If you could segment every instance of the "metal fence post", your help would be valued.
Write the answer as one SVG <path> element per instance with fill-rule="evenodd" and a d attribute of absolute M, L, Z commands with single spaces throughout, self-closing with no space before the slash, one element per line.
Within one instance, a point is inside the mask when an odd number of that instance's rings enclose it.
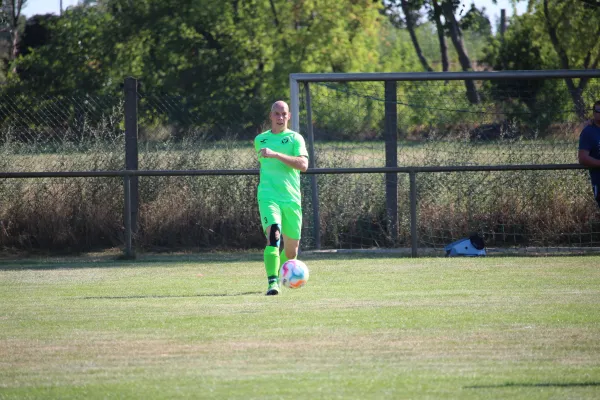
<path fill-rule="evenodd" d="M 124 191 L 125 211 L 124 215 L 125 235 L 125 259 L 132 259 L 136 257 L 133 250 L 132 241 L 133 234 L 132 233 L 131 203 L 131 176 L 127 175 L 124 178 Z"/>
<path fill-rule="evenodd" d="M 312 197 L 313 213 L 313 232 L 315 243 L 315 249 L 321 249 L 320 226 L 319 198 L 318 191 L 317 178 L 314 174 L 310 176 Z M 312 108 L 309 83 L 305 82 L 304 84 L 306 96 L 307 124 L 307 128 L 309 160 L 309 168 L 316 168 L 315 160 L 314 139 L 312 120 Z"/>
<path fill-rule="evenodd" d="M 385 129 L 384 133 L 385 143 L 385 167 L 397 167 L 397 150 L 398 146 L 397 139 L 397 93 L 395 81 L 385 81 Z M 389 225 L 388 227 L 390 236 L 394 245 L 398 244 L 398 173 L 386 173 L 386 212 Z"/>
<path fill-rule="evenodd" d="M 126 77 L 124 84 L 124 92 L 125 100 L 124 104 L 125 120 L 125 170 L 138 170 L 138 117 L 137 113 L 138 109 L 138 83 L 136 79 L 131 77 Z M 130 209 L 131 227 L 133 234 L 137 233 L 138 211 L 138 177 L 132 175 L 130 184 L 131 186 L 131 200 Z"/>
<path fill-rule="evenodd" d="M 410 191 L 410 216 L 411 238 L 411 253 L 412 257 L 418 257 L 417 250 L 418 243 L 417 230 L 417 203 L 416 172 L 411 170 L 409 173 Z"/>

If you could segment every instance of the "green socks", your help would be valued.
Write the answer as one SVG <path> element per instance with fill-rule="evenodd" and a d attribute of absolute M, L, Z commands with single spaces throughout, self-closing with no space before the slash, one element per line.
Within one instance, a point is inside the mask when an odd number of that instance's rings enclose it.
<path fill-rule="evenodd" d="M 285 251 L 282 251 L 280 255 L 279 269 L 287 260 L 288 262 L 288 259 L 285 253 Z"/>
<path fill-rule="evenodd" d="M 285 253 L 285 251 L 279 252 L 279 248 L 272 246 L 266 246 L 264 253 L 264 262 L 267 276 L 269 283 L 278 280 L 279 270 L 281 267 L 288 259 Z"/>
<path fill-rule="evenodd" d="M 264 260 L 266 272 L 267 277 L 270 284 L 272 280 L 277 281 L 278 277 L 279 261 L 280 263 L 279 248 L 272 246 L 266 246 L 264 253 Z"/>

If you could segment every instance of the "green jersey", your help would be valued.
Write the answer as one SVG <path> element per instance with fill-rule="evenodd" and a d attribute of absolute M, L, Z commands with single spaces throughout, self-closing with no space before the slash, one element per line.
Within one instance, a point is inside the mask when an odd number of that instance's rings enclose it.
<path fill-rule="evenodd" d="M 279 160 L 274 158 L 265 158 L 259 156 L 260 168 L 260 182 L 258 186 L 258 194 L 257 196 L 259 201 L 272 200 L 279 202 L 294 202 L 301 205 L 300 175 L 300 171 L 290 167 Z M 255 138 L 254 144 L 257 155 L 262 148 L 268 148 L 276 152 L 291 156 L 308 156 L 304 139 L 299 133 L 290 130 L 286 130 L 278 134 L 273 134 L 270 130 L 260 134 Z"/>

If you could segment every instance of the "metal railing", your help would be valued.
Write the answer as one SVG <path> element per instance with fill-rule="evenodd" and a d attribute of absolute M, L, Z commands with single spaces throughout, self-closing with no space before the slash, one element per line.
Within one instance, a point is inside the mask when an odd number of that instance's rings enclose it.
<path fill-rule="evenodd" d="M 447 157 L 439 157 L 424 166 L 405 152 L 407 141 L 401 113 L 397 108 L 431 110 L 436 94 L 447 96 L 441 100 L 449 103 L 444 112 L 476 116 L 464 120 L 480 123 L 485 118 L 497 116 L 506 117 L 503 110 L 486 110 L 468 104 L 462 109 L 466 97 L 460 80 L 512 80 L 521 81 L 547 79 L 595 79 L 599 84 L 600 70 L 582 71 L 542 71 L 358 74 L 294 74 L 290 75 L 291 93 L 292 128 L 300 131 L 306 137 L 310 159 L 309 169 L 306 173 L 310 185 L 303 185 L 303 198 L 307 203 L 303 244 L 311 248 L 342 248 L 353 240 L 335 242 L 330 239 L 339 232 L 349 238 L 348 227 L 359 219 L 363 221 L 376 220 L 371 233 L 375 238 L 363 246 L 386 247 L 409 246 L 411 255 L 419 256 L 419 249 L 431 242 L 437 248 L 454 235 L 462 235 L 464 230 L 457 229 L 434 238 L 424 238 L 426 229 L 421 226 L 429 218 L 418 205 L 428 203 L 436 194 L 431 188 L 442 180 L 440 174 L 459 173 L 473 176 L 477 173 L 498 172 L 505 176 L 511 171 L 584 170 L 582 166 L 572 163 L 575 157 L 556 157 L 564 152 L 577 152 L 574 141 L 550 143 L 551 150 L 526 159 L 511 158 L 525 143 L 517 140 L 501 140 L 503 146 L 508 143 L 509 157 L 481 158 L 471 166 L 470 151 L 479 144 L 471 139 L 452 142 L 455 147 Z M 221 146 L 242 144 L 247 140 L 206 142 L 199 142 L 198 148 L 191 148 L 177 139 L 168 143 L 175 145 L 166 152 L 163 146 L 159 157 L 154 157 L 158 152 L 140 138 L 156 129 L 162 134 L 171 128 L 170 115 L 180 109 L 184 111 L 175 124 L 179 135 L 183 135 L 203 121 L 187 120 L 194 113 L 171 97 L 145 97 L 138 92 L 138 82 L 132 78 L 126 78 L 123 99 L 108 99 L 104 102 L 91 102 L 88 119 L 83 101 L 76 99 L 70 103 L 77 103 L 68 116 L 50 115 L 58 106 L 50 99 L 45 99 L 33 112 L 26 101 L 18 109 L 8 102 L 0 110 L 0 116 L 4 116 L 4 127 L 10 125 L 6 141 L 12 133 L 19 148 L 13 155 L 9 142 L 7 154 L 19 164 L 5 161 L 6 170 L 15 172 L 0 172 L 0 179 L 113 177 L 123 179 L 123 214 L 125 256 L 133 257 L 137 240 L 149 237 L 149 228 L 138 236 L 139 205 L 146 206 L 165 190 L 177 197 L 178 184 L 163 188 L 164 181 L 156 179 L 158 189 L 140 188 L 138 177 L 210 176 L 258 176 L 258 170 L 250 168 L 255 164 L 251 147 L 238 147 L 239 151 L 221 163 L 211 162 L 229 154 Z M 332 108 L 322 110 L 322 105 L 330 106 L 317 97 L 328 91 L 353 99 L 366 99 L 374 104 L 376 121 L 383 126 L 375 141 L 362 141 L 359 137 L 351 138 L 331 151 L 330 142 L 322 143 L 322 122 Z M 332 192 L 339 198 L 362 195 L 363 174 L 369 174 L 370 186 L 377 185 L 377 193 L 371 198 L 366 197 L 348 207 L 322 202 Z M 108 123 L 105 136 L 87 136 L 88 121 L 102 122 L 101 106 L 105 103 L 116 111 Z M 446 138 L 435 138 L 419 144 L 421 153 L 443 152 Z M 120 198 L 114 197 L 121 189 L 120 180 L 110 184 L 109 196 L 113 197 L 111 219 L 120 218 Z M 77 154 L 68 145 L 63 155 L 61 145 L 42 147 L 54 140 L 74 140 L 80 133 L 84 139 L 83 146 L 75 146 Z M 335 187 L 329 185 L 329 194 L 323 191 L 330 178 L 317 180 L 318 175 L 351 175 Z M 234 209 L 253 201 L 250 184 L 236 189 L 246 191 L 235 199 L 241 202 Z M 593 215 L 587 195 L 581 191 L 577 200 L 578 206 L 587 207 L 583 219 Z M 464 178 L 456 189 L 464 198 L 469 196 L 469 183 Z M 241 212 L 234 213 L 229 223 L 256 211 L 253 207 L 247 207 Z M 410 103 L 403 97 L 418 91 L 425 87 L 423 96 Z M 191 193 L 189 199 L 211 193 L 197 186 Z M 180 165 L 176 160 L 185 151 L 183 158 L 199 160 L 198 169 L 193 161 Z M 321 82 L 343 82 L 347 86 L 335 87 L 320 84 Z M 375 82 L 370 86 L 354 88 L 352 82 Z M 112 146 L 104 152 L 100 149 L 107 137 Z M 76 159 L 76 163 L 56 162 L 60 157 Z M 361 103 L 348 114 L 356 113 L 362 119 Z M 10 200 L 18 204 L 20 192 L 15 190 Z M 556 178 L 546 173 L 540 186 Z M 83 171 L 40 171 L 46 169 L 64 168 Z M 597 84 L 587 96 L 600 96 Z M 502 187 L 489 187 L 490 194 L 501 193 Z M 90 161 L 100 170 L 84 171 Z M 345 213 L 333 229 L 335 214 Z M 583 187 L 583 174 L 577 174 L 577 185 Z M 220 191 L 206 202 L 224 198 Z M 358 149 L 364 151 L 355 158 L 347 155 Z M 437 85 L 419 87 L 420 83 L 437 81 Z M 59 188 L 44 192 L 41 196 L 52 196 Z M 86 190 L 92 190 L 95 183 L 87 179 Z M 468 214 L 463 208 L 456 216 L 457 220 Z M 572 110 L 559 110 L 565 117 L 565 122 Z M 29 144 L 37 146 L 32 151 L 22 150 Z M 541 191 L 532 194 L 542 198 L 548 193 Z M 74 193 L 80 185 L 71 185 L 69 193 Z M 584 230 L 577 227 L 571 233 L 575 236 Z M 214 218 L 206 226 L 205 232 L 210 232 Z M 595 237 L 587 243 L 594 246 L 599 240 Z M 252 225 L 243 232 L 255 234 Z M 559 194 L 564 195 L 570 188 L 560 188 Z M 370 210 L 368 203 L 374 201 L 379 203 Z M 402 87 L 404 82 L 411 82 L 416 86 Z M 539 160 L 550 160 L 551 164 L 535 163 Z M 554 234 L 549 229 L 542 241 Z M 446 81 L 457 83 L 454 88 L 447 86 Z M 147 120 L 147 115 L 158 116 L 155 120 Z M 96 153 L 107 160 L 90 157 Z M 49 123 L 44 122 L 43 115 L 49 115 Z M 88 209 L 96 207 L 96 202 L 90 202 Z M 152 233 L 157 236 L 164 232 L 160 229 Z M 525 173 L 521 181 L 527 182 L 529 178 Z M 348 191 L 346 184 L 357 185 Z M 29 194 L 39 188 L 29 187 Z M 63 224 L 69 224 L 68 213 Z M 222 243 L 230 243 L 224 235 Z M 352 221 L 353 215 L 364 212 Z M 486 105 L 500 106 L 492 101 Z M 533 209 L 529 205 L 523 214 Z M 46 163 L 47 158 L 57 164 Z M 485 150 L 496 156 L 494 150 Z M 115 230 L 115 222 L 109 228 Z M 446 194 L 452 190 L 445 187 Z M 595 226 L 591 232 L 598 233 Z M 342 109 L 348 104 L 339 104 Z M 19 134 L 24 135 L 19 143 Z"/>
<path fill-rule="evenodd" d="M 134 228 L 132 218 L 132 208 L 133 199 L 131 187 L 132 177 L 153 176 L 217 176 L 228 175 L 232 176 L 249 175 L 259 175 L 259 170 L 253 169 L 251 170 L 135 170 L 111 171 L 75 171 L 53 172 L 0 172 L 0 179 L 54 178 L 99 177 L 122 177 L 124 181 L 124 206 L 123 221 L 125 229 L 124 258 L 135 258 L 134 239 Z M 510 165 L 476 166 L 402 167 L 345 168 L 309 168 L 305 174 L 314 176 L 324 174 L 396 174 L 401 173 L 409 175 L 410 185 L 410 229 L 411 257 L 418 257 L 417 208 L 417 198 L 416 175 L 439 172 L 494 171 L 580 170 L 586 168 L 578 164 L 549 164 L 545 165 Z"/>

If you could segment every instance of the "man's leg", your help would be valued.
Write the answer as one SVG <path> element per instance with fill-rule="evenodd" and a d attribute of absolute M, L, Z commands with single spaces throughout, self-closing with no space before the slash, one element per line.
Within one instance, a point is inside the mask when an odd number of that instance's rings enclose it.
<path fill-rule="evenodd" d="M 299 239 L 292 239 L 283 234 L 284 242 L 284 248 L 280 255 L 280 267 L 287 261 L 291 259 L 295 259 L 298 254 L 299 245 L 300 241 Z"/>
<path fill-rule="evenodd" d="M 289 260 L 289 259 L 286 254 L 285 250 L 286 242 L 285 235 L 284 237 L 284 249 L 280 254 L 280 261 L 279 266 L 280 270 L 284 263 Z"/>
<path fill-rule="evenodd" d="M 280 255 L 280 268 L 287 260 L 297 258 L 301 234 L 302 218 L 302 210 L 299 204 L 286 204 L 282 209 L 282 231 L 284 242 L 284 248 Z"/>
<path fill-rule="evenodd" d="M 267 295 L 275 295 L 279 294 L 278 281 L 278 274 L 280 257 L 279 253 L 279 249 L 281 234 L 281 212 L 279 206 L 273 202 L 259 202 L 259 208 L 262 224 L 266 237 L 267 241 L 264 253 L 264 262 L 268 283 Z"/>
<path fill-rule="evenodd" d="M 275 295 L 279 293 L 278 284 L 278 273 L 280 260 L 279 247 L 281 232 L 281 227 L 277 224 L 273 224 L 267 228 L 266 237 L 267 235 L 267 245 L 264 251 L 264 260 L 268 283 L 268 288 L 267 295 Z"/>

